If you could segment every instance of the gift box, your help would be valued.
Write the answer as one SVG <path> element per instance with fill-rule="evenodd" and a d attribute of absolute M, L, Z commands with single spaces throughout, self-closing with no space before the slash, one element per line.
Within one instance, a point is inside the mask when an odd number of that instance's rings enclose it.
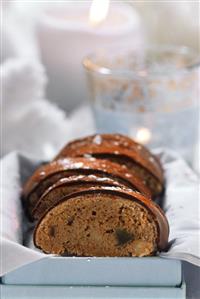
<path fill-rule="evenodd" d="M 185 298 L 185 284 L 182 278 L 182 272 L 181 261 L 161 258 L 157 257 L 135 258 L 105 258 L 63 257 L 49 257 L 21 267 L 7 274 L 2 277 L 2 299 L 17 298 L 26 298 L 27 294 L 34 294 L 35 298 L 124 298 Z"/>
<path fill-rule="evenodd" d="M 103 299 L 141 299 L 139 298 L 146 299 L 176 299 L 174 298 L 182 299 L 186 298 L 185 295 L 185 284 L 182 284 L 182 286 L 178 288 L 160 287 L 148 287 L 144 288 L 140 287 L 106 287 L 102 286 L 98 287 L 84 287 L 80 286 L 76 287 L 62 286 L 58 287 L 58 286 L 9 286 L 2 286 L 2 299 L 13 299 L 17 298 L 26 299 L 28 294 L 34 294 L 33 297 L 28 297 L 31 298 L 43 299 L 52 298 L 61 299 L 65 298 L 72 299 L 74 298 L 79 299 L 96 299 L 94 298 Z"/>
<path fill-rule="evenodd" d="M 180 286 L 182 282 L 181 262 L 178 260 L 170 260 L 157 257 L 133 258 L 126 257 L 122 258 L 118 257 L 114 258 L 108 257 L 93 257 L 89 258 L 85 257 L 48 257 L 21 267 L 3 276 L 2 281 L 4 284 L 15 285 L 58 285 L 107 286 L 139 286 L 158 287 L 156 286 L 175 287 Z"/>
<path fill-rule="evenodd" d="M 2 253 L 3 261 L 1 271 L 1 282 L 2 298 L 27 298 L 27 293 L 34 298 L 134 298 L 185 298 L 185 286 L 181 264 L 182 260 L 198 265 L 200 260 L 198 248 L 198 229 L 199 225 L 198 214 L 198 193 L 199 181 L 197 177 L 184 161 L 178 156 L 168 150 L 158 150 L 154 152 L 161 158 L 164 168 L 166 180 L 166 187 L 164 209 L 170 225 L 169 247 L 167 252 L 162 252 L 154 257 L 133 258 L 127 257 L 122 258 L 98 257 L 61 257 L 45 254 L 35 248 L 32 243 L 31 228 L 24 215 L 20 200 L 21 188 L 24 182 L 41 162 L 30 159 L 17 153 L 10 154 L 1 161 L 4 172 L 4 177 L 1 188 L 3 201 L 0 212 L 2 220 Z"/>

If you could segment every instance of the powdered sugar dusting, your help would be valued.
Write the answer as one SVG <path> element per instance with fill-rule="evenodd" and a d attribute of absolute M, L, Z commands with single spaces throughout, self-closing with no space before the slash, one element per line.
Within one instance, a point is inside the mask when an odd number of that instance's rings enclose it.
<path fill-rule="evenodd" d="M 75 168 L 79 168 L 83 167 L 84 163 L 83 165 L 83 162 L 77 162 L 73 165 L 75 165 Z"/>
<path fill-rule="evenodd" d="M 102 137 L 100 135 L 96 135 L 93 139 L 93 143 L 98 144 L 96 145 L 100 145 L 102 142 Z"/>
<path fill-rule="evenodd" d="M 86 158 L 92 158 L 92 155 L 90 154 L 84 154 L 83 157 Z"/>
<path fill-rule="evenodd" d="M 114 154 L 118 155 L 119 153 L 119 151 L 114 151 Z"/>
<path fill-rule="evenodd" d="M 155 162 L 154 158 L 152 156 L 151 158 L 150 156 L 149 161 L 154 162 Z"/>
<path fill-rule="evenodd" d="M 132 176 L 131 174 L 127 173 L 124 175 L 129 178 Z"/>
<path fill-rule="evenodd" d="M 141 145 L 137 145 L 137 149 L 140 150 L 142 149 L 142 146 Z"/>
<path fill-rule="evenodd" d="M 96 158 L 91 156 L 92 157 L 87 158 L 91 161 L 96 161 Z"/>

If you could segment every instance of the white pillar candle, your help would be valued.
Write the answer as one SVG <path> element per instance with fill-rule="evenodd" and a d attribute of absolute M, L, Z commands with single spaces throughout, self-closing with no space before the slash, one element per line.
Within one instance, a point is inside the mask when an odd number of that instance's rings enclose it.
<path fill-rule="evenodd" d="M 56 101 L 64 109 L 69 110 L 73 108 L 78 104 L 87 100 L 88 96 L 87 91 L 87 86 L 82 65 L 82 61 L 85 56 L 94 51 L 109 46 L 121 47 L 125 45 L 140 47 L 142 43 L 140 21 L 139 17 L 135 11 L 128 5 L 116 3 L 111 3 L 107 16 L 105 11 L 108 4 L 108 0 L 96 0 L 95 2 L 101 4 L 98 9 L 93 7 L 90 12 L 91 2 L 66 3 L 61 5 L 52 5 L 47 8 L 41 16 L 37 31 L 41 54 L 42 61 L 46 68 L 49 81 L 47 92 L 48 98 Z M 101 9 L 103 10 L 101 17 Z"/>

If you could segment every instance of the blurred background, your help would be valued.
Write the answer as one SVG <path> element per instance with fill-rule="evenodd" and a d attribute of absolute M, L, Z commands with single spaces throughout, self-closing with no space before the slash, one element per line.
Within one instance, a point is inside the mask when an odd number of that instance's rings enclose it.
<path fill-rule="evenodd" d="M 200 23 L 199 19 L 199 3 L 195 1 L 112 1 L 104 0 L 84 1 L 5 1 L 1 2 L 2 12 L 1 30 L 2 42 L 1 65 L 2 99 L 1 103 L 2 121 L 2 156 L 15 149 L 35 158 L 49 159 L 70 139 L 96 132 L 119 132 L 127 134 L 150 147 L 168 147 L 175 150 L 187 160 L 195 170 L 199 170 L 199 48 Z"/>

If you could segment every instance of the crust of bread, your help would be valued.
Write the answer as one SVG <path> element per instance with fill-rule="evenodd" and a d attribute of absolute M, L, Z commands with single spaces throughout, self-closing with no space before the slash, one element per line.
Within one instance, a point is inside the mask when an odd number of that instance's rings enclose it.
<path fill-rule="evenodd" d="M 63 178 L 59 180 L 45 191 L 39 199 L 32 211 L 30 211 L 31 216 L 32 220 L 38 220 L 51 206 L 55 206 L 63 197 L 75 192 L 77 192 L 80 190 L 88 189 L 89 187 L 108 186 L 117 186 L 122 188 L 123 190 L 124 185 L 121 184 L 115 180 L 114 180 L 110 178 L 103 177 L 99 177 L 96 175 L 87 175 L 89 176 L 79 175 L 81 176 L 76 176 L 65 178 Z"/>

